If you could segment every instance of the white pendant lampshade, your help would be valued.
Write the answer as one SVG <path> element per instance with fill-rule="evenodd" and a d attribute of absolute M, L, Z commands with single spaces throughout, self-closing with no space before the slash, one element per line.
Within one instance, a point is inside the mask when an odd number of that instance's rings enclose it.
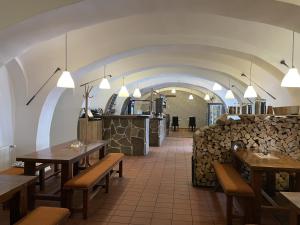
<path fill-rule="evenodd" d="M 244 94 L 244 98 L 256 98 L 257 96 L 257 94 L 253 86 L 252 85 L 252 62 L 251 60 L 250 69 L 250 75 L 249 82 L 250 82 Z"/>
<path fill-rule="evenodd" d="M 136 98 L 141 98 L 141 93 L 139 88 L 135 88 L 134 92 L 133 93 L 133 97 Z"/>
<path fill-rule="evenodd" d="M 296 68 L 290 68 L 289 70 L 282 80 L 281 85 L 283 87 L 300 87 L 300 76 L 298 72 L 298 69 Z"/>
<path fill-rule="evenodd" d="M 213 88 L 214 91 L 218 91 L 222 90 L 222 86 L 220 84 L 216 83 L 214 83 Z"/>
<path fill-rule="evenodd" d="M 68 71 L 63 71 L 63 72 L 59 79 L 58 78 L 57 87 L 66 88 L 75 88 L 75 85 L 70 72 Z"/>
<path fill-rule="evenodd" d="M 256 98 L 257 96 L 257 94 L 253 86 L 249 85 L 251 86 L 248 86 L 244 94 L 244 98 Z"/>
<path fill-rule="evenodd" d="M 294 48 L 295 40 L 294 36 L 295 34 L 293 30 L 292 43 L 292 66 L 286 74 L 282 80 L 281 85 L 283 87 L 300 87 L 300 76 L 297 68 L 294 67 L 294 54 L 295 46 Z"/>
<path fill-rule="evenodd" d="M 111 88 L 108 80 L 105 76 L 101 81 L 100 85 L 99 83 L 99 88 L 102 89 L 110 89 Z"/>
<path fill-rule="evenodd" d="M 190 94 L 188 99 L 191 100 L 193 100 L 194 99 L 192 94 Z"/>
<path fill-rule="evenodd" d="M 204 100 L 209 101 L 210 100 L 210 96 L 207 94 L 206 95 L 205 93 Z"/>
<path fill-rule="evenodd" d="M 176 93 L 176 89 L 174 87 L 171 91 L 172 94 L 175 94 Z"/>
<path fill-rule="evenodd" d="M 129 93 L 127 87 L 124 85 L 123 85 L 120 90 L 118 96 L 121 97 L 129 97 Z"/>
<path fill-rule="evenodd" d="M 67 39 L 67 34 L 66 32 L 65 41 L 65 69 L 58 80 L 57 85 L 57 87 L 66 88 L 75 88 L 75 85 L 72 77 L 70 72 L 69 72 L 67 68 L 68 68 L 68 51 L 67 46 L 68 48 Z"/>
<path fill-rule="evenodd" d="M 226 92 L 225 99 L 234 99 L 235 98 L 233 92 L 230 90 L 229 90 Z"/>

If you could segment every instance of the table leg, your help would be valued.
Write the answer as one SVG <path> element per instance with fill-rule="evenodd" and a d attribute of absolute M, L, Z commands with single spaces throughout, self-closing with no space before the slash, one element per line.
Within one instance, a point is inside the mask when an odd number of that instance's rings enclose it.
<path fill-rule="evenodd" d="M 232 159 L 232 163 L 235 169 L 240 172 L 241 171 L 242 163 L 237 157 L 236 158 L 234 154 L 233 153 Z"/>
<path fill-rule="evenodd" d="M 73 176 L 75 176 L 79 174 L 79 163 L 81 162 L 78 161 L 74 163 L 73 166 Z"/>
<path fill-rule="evenodd" d="M 28 199 L 28 206 L 29 210 L 33 210 L 35 207 L 35 186 L 34 184 L 30 184 L 27 189 L 28 193 L 27 197 Z M 35 162 L 24 161 L 24 175 L 35 176 Z"/>
<path fill-rule="evenodd" d="M 68 201 L 66 193 L 63 190 L 63 186 L 68 180 L 72 178 L 73 171 L 72 168 L 73 165 L 70 163 L 64 163 L 62 164 L 61 173 L 61 205 L 62 207 L 66 207 L 67 205 L 67 201 Z"/>
<path fill-rule="evenodd" d="M 104 159 L 106 146 L 104 146 L 100 148 L 99 151 L 99 159 L 100 161 L 103 157 Z"/>
<path fill-rule="evenodd" d="M 254 212 L 255 222 L 258 224 L 260 224 L 261 214 L 262 194 L 261 196 L 262 182 L 262 177 L 263 173 L 264 172 L 260 171 L 251 170 L 251 181 L 250 179 L 251 186 L 254 192 L 256 197 L 255 202 L 255 208 Z"/>
<path fill-rule="evenodd" d="M 20 192 L 18 192 L 10 199 L 9 203 L 10 207 L 10 224 L 12 225 L 16 223 L 20 218 L 21 217 L 20 208 Z"/>
<path fill-rule="evenodd" d="M 266 187 L 266 191 L 270 197 L 275 196 L 276 186 L 276 173 L 271 171 L 267 171 L 269 172 L 266 172 L 266 182 L 267 180 Z"/>
<path fill-rule="evenodd" d="M 293 210 L 291 210 L 289 217 L 289 224 L 292 225 L 298 225 L 298 214 Z"/>
<path fill-rule="evenodd" d="M 296 173 L 295 186 L 295 191 L 300 191 L 300 173 L 298 173 L 300 172 Z"/>
<path fill-rule="evenodd" d="M 28 186 L 23 186 L 25 187 L 21 190 L 20 195 L 20 213 L 21 217 L 22 217 L 26 215 L 28 210 L 28 204 L 29 206 L 28 201 L 29 201 L 28 196 Z M 35 183 L 31 184 L 29 185 L 35 185 L 33 184 Z"/>

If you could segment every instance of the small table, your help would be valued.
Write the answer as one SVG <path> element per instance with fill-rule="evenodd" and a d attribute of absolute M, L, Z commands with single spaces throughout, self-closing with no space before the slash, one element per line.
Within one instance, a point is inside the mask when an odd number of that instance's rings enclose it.
<path fill-rule="evenodd" d="M 79 172 L 79 164 L 80 160 L 97 151 L 99 151 L 99 159 L 103 158 L 107 147 L 107 141 L 97 141 L 99 142 L 92 143 L 78 147 L 70 147 L 71 142 L 69 142 L 48 148 L 18 157 L 17 158 L 18 161 L 24 161 L 24 175 L 35 175 L 35 163 L 42 163 L 61 164 L 61 191 L 64 184 L 75 175 Z M 66 205 L 66 199 L 63 195 L 59 196 L 49 195 L 37 195 L 38 199 L 56 200 L 60 200 L 63 207 L 67 206 Z"/>
<path fill-rule="evenodd" d="M 262 189 L 263 174 L 266 173 L 269 175 L 271 174 L 273 178 L 268 182 L 270 186 L 275 184 L 275 172 L 287 172 L 291 173 L 292 172 L 296 173 L 296 190 L 300 190 L 300 161 L 294 159 L 288 156 L 282 154 L 276 153 L 271 154 L 278 159 L 270 158 L 261 158 L 254 154 L 256 153 L 246 150 L 240 150 L 234 152 L 233 157 L 234 155 L 234 163 L 237 168 L 241 167 L 241 163 L 245 163 L 250 169 L 250 184 L 254 191 L 256 196 L 257 207 L 256 214 L 256 222 L 260 223 L 261 208 L 265 208 L 272 209 L 272 207 L 266 207 L 262 206 L 263 197 L 267 198 L 268 200 L 272 202 L 272 200 Z M 274 209 L 279 207 L 276 206 Z M 273 201 L 274 205 L 276 203 Z"/>
<path fill-rule="evenodd" d="M 288 200 L 291 206 L 292 210 L 290 213 L 290 219 L 289 224 L 292 225 L 298 225 L 298 216 L 300 213 L 300 193 L 298 192 L 280 192 L 280 193 L 284 198 Z"/>
<path fill-rule="evenodd" d="M 10 224 L 14 224 L 23 216 L 27 213 L 28 201 L 33 202 L 32 204 L 34 205 L 34 192 L 28 192 L 29 187 L 34 186 L 35 181 L 37 177 L 35 176 L 28 176 L 8 175 L 0 175 L 0 203 L 9 202 L 10 212 Z"/>

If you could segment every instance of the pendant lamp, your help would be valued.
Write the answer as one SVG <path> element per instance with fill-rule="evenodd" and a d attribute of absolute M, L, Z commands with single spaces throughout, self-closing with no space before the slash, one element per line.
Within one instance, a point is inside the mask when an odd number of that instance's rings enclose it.
<path fill-rule="evenodd" d="M 124 76 L 123 79 L 123 83 L 118 95 L 120 97 L 129 97 L 129 93 L 127 88 L 124 83 Z"/>
<path fill-rule="evenodd" d="M 231 84 L 230 79 L 229 81 L 229 89 L 230 87 L 229 91 L 228 89 L 225 96 L 225 99 L 235 99 L 234 95 L 231 89 Z"/>
<path fill-rule="evenodd" d="M 69 72 L 67 68 L 68 66 L 68 51 L 67 34 L 66 32 L 65 41 L 65 69 L 58 80 L 57 85 L 57 87 L 68 88 L 75 88 L 75 85 L 70 72 Z"/>
<path fill-rule="evenodd" d="M 282 78 L 281 86 L 284 87 L 300 87 L 300 76 L 296 67 L 295 69 L 294 62 L 294 32 L 293 30 L 292 45 L 292 66 L 285 75 L 283 79 Z"/>
<path fill-rule="evenodd" d="M 191 100 L 193 100 L 194 99 L 192 94 L 190 94 L 188 99 Z"/>
<path fill-rule="evenodd" d="M 209 101 L 210 101 L 210 97 L 209 94 L 205 94 L 204 99 L 204 100 Z"/>
<path fill-rule="evenodd" d="M 141 98 L 141 92 L 138 86 L 137 84 L 137 86 L 134 90 L 133 95 L 134 98 Z"/>
<path fill-rule="evenodd" d="M 246 90 L 244 94 L 244 98 L 256 98 L 257 96 L 257 94 L 253 86 L 252 85 L 252 62 L 251 60 L 250 69 L 250 77 L 249 79 L 250 83 Z"/>
<path fill-rule="evenodd" d="M 213 86 L 213 90 L 215 91 L 219 91 L 222 90 L 222 86 L 219 84 L 215 82 Z"/>
<path fill-rule="evenodd" d="M 102 89 L 109 89 L 111 88 L 108 80 L 106 76 L 106 65 L 104 65 L 104 75 L 99 85 L 99 88 Z"/>

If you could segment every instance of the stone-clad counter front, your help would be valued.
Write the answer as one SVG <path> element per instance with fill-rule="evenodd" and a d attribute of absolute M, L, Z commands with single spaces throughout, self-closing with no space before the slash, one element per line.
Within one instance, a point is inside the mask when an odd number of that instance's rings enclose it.
<path fill-rule="evenodd" d="M 103 116 L 103 139 L 108 141 L 108 152 L 121 152 L 127 155 L 147 155 L 149 150 L 149 116 L 121 115 L 113 115 L 109 116 Z"/>
<path fill-rule="evenodd" d="M 161 146 L 161 145 L 164 140 L 166 136 L 167 129 L 166 118 L 160 117 L 154 117 L 150 119 L 150 137 L 149 135 L 150 146 L 153 146 L 157 147 Z"/>

